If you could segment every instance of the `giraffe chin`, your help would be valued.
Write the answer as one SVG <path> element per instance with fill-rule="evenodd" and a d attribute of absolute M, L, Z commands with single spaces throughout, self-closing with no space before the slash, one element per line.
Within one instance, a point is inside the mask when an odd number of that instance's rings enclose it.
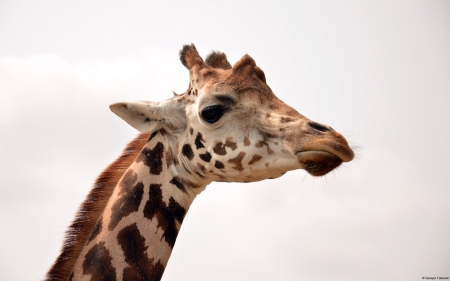
<path fill-rule="evenodd" d="M 322 176 L 326 174 L 339 166 L 342 162 L 344 161 L 337 156 L 329 152 L 325 151 L 303 151 L 295 153 L 299 162 L 306 171 L 313 176 Z"/>

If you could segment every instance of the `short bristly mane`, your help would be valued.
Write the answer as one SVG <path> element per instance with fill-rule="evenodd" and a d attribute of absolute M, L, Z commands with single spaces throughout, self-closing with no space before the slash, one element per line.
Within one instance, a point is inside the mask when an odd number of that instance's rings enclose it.
<path fill-rule="evenodd" d="M 120 157 L 118 158 L 103 171 L 97 179 L 93 187 L 85 200 L 80 207 L 74 220 L 67 231 L 62 249 L 60 254 L 46 276 L 46 281 L 63 280 L 68 280 L 73 269 L 75 263 L 83 247 L 90 236 L 108 201 L 115 187 L 122 176 L 135 159 L 149 138 L 149 134 L 141 133 L 127 145 Z"/>

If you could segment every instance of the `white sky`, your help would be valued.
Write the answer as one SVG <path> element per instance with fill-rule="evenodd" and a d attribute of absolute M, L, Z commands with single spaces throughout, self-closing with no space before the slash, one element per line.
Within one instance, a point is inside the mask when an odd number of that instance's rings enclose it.
<path fill-rule="evenodd" d="M 108 104 L 120 101 L 146 100 L 159 101 L 171 97 L 171 91 L 182 92 L 188 87 L 188 72 L 179 62 L 178 51 L 184 44 L 194 42 L 203 57 L 213 49 L 224 51 L 232 64 L 248 52 L 265 72 L 268 84 L 277 96 L 311 119 L 327 124 L 344 134 L 357 149 L 358 158 L 325 178 L 314 179 L 303 171 L 291 172 L 278 179 L 250 184 L 212 184 L 194 202 L 183 225 L 163 280 L 420 280 L 424 276 L 450 276 L 450 145 L 450 2 L 446 0 L 402 1 L 221 1 L 125 1 L 51 1 L 1 0 L 0 5 L 0 240 L 0 280 L 36 280 L 42 278 L 58 254 L 65 230 L 97 175 L 116 157 L 137 132 L 109 111 Z"/>

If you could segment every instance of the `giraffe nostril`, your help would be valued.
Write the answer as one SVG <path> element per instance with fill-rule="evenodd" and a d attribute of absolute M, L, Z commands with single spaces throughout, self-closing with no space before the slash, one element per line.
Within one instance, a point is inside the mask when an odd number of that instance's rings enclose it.
<path fill-rule="evenodd" d="M 310 121 L 312 122 L 308 122 L 309 126 L 317 130 L 322 132 L 326 132 L 331 131 L 331 129 L 321 124 L 314 122 Z"/>

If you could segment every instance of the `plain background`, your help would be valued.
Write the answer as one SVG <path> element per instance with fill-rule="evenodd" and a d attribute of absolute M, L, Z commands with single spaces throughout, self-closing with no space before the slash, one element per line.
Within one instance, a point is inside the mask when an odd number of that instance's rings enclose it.
<path fill-rule="evenodd" d="M 248 52 L 265 72 L 268 84 L 277 96 L 310 119 L 330 125 L 345 135 L 358 154 L 357 159 L 322 178 L 313 178 L 302 171 L 291 172 L 278 179 L 250 184 L 212 184 L 196 199 L 185 220 L 163 280 L 421 280 L 425 276 L 450 276 L 450 127 L 450 2 L 446 0 L 307 1 L 68 1 L 1 0 L 0 8 L 0 280 L 41 280 L 59 252 L 65 230 L 98 174 L 119 155 L 126 143 L 136 135 L 135 131 L 108 110 L 112 102 L 141 100 L 162 101 L 188 88 L 188 71 L 179 63 L 178 50 L 185 44 L 194 43 L 204 58 L 212 49 L 224 51 L 232 64 Z"/>

